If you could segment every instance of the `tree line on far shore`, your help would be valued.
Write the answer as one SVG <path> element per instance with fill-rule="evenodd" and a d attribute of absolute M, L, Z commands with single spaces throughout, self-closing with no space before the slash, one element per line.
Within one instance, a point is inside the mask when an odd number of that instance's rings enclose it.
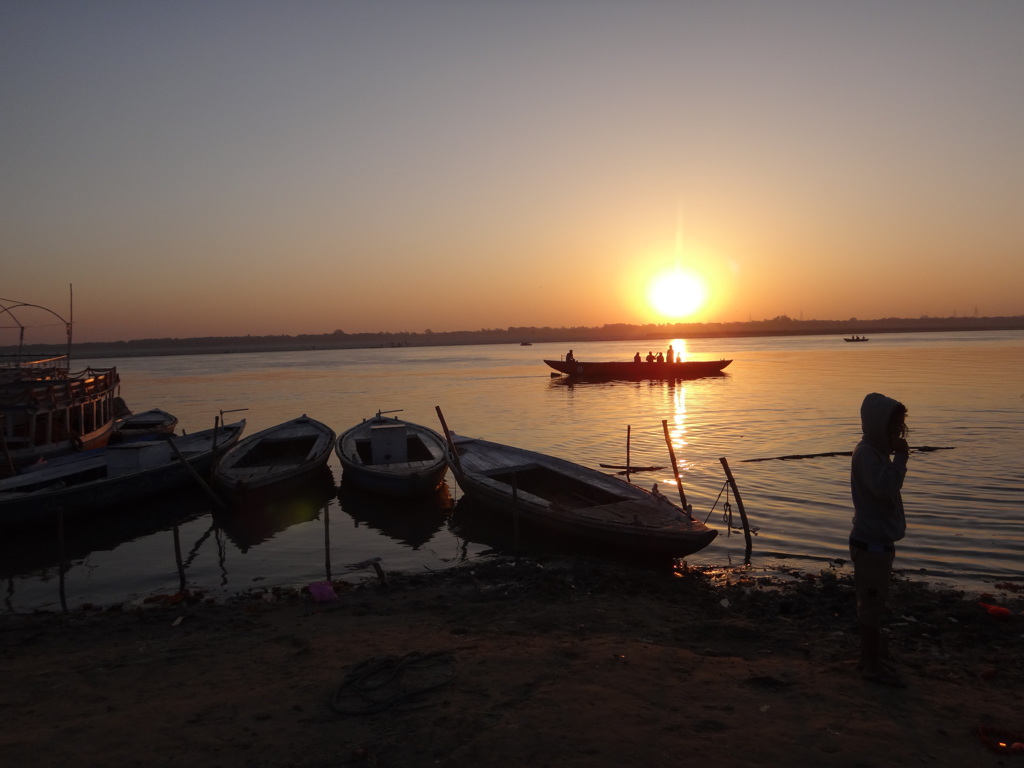
<path fill-rule="evenodd" d="M 74 343 L 72 353 L 75 357 L 121 357 L 155 355 L 241 353 L 245 352 L 390 347 L 491 344 L 574 343 L 590 341 L 631 341 L 674 338 L 715 338 L 786 335 L 873 334 L 911 332 L 988 331 L 1024 329 L 1024 316 L 1002 317 L 937 317 L 830 320 L 801 320 L 782 315 L 768 320 L 720 323 L 614 324 L 592 327 L 513 327 L 472 331 L 347 333 L 342 330 L 319 334 L 144 339 L 125 341 Z M 53 344 L 32 348 L 35 353 L 61 353 L 66 351 Z M 0 348 L 6 355 L 15 352 L 16 348 Z"/>

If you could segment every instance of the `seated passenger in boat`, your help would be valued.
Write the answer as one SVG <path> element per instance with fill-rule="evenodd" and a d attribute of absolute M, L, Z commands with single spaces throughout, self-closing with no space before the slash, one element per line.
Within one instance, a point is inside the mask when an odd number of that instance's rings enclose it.
<path fill-rule="evenodd" d="M 638 350 L 634 356 L 633 361 L 635 363 L 639 363 L 643 360 L 642 359 L 640 354 Z"/>

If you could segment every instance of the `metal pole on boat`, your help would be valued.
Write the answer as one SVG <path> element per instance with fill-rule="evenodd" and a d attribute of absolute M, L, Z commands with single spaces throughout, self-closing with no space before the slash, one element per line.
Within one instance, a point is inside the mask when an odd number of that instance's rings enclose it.
<path fill-rule="evenodd" d="M 749 564 L 751 559 L 752 543 L 751 534 L 745 510 L 735 481 L 730 468 L 726 457 L 720 457 L 720 461 L 725 471 L 726 476 L 735 496 L 744 531 L 746 544 L 745 563 Z"/>
<path fill-rule="evenodd" d="M 687 503 L 677 464 L 676 458 L 669 433 L 667 420 L 662 420 L 662 423 L 666 441 L 674 475 L 677 485 L 679 494 L 683 508 L 690 514 L 691 508 Z"/>
<path fill-rule="evenodd" d="M 628 483 L 630 480 L 630 447 L 631 429 L 631 425 L 627 425 L 626 457 L 626 463 L 625 478 Z"/>
<path fill-rule="evenodd" d="M 461 474 L 461 464 L 458 452 L 455 446 L 449 430 L 442 412 L 439 406 L 434 406 L 442 427 L 446 442 L 449 448 L 456 473 L 456 480 Z"/>

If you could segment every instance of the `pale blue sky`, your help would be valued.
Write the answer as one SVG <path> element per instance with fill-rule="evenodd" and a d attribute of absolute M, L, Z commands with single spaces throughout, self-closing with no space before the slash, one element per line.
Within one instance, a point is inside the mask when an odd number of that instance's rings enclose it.
<path fill-rule="evenodd" d="M 73 282 L 77 339 L 479 328 L 662 321 L 644 303 L 645 285 L 657 271 L 679 264 L 706 280 L 712 298 L 698 320 L 744 320 L 786 315 L 825 319 L 964 314 L 1024 314 L 1024 231 L 1018 210 L 1024 197 L 1024 2 L 614 2 L 553 0 L 546 2 L 4 2 L 0 3 L 0 295 L 63 309 Z"/>

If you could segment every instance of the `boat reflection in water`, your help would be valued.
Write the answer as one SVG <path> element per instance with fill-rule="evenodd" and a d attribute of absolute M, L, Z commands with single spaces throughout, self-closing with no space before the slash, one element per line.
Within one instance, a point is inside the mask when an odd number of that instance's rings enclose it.
<path fill-rule="evenodd" d="M 338 492 L 338 498 L 341 510 L 353 520 L 356 527 L 364 526 L 415 550 L 427 544 L 445 525 L 453 507 L 453 503 L 447 483 L 443 483 L 434 493 L 421 498 L 409 499 L 384 496 L 365 491 L 343 480 Z"/>
<path fill-rule="evenodd" d="M 284 487 L 277 493 L 272 487 L 259 494 L 244 494 L 234 497 L 229 506 L 213 513 L 214 522 L 243 554 L 252 547 L 264 543 L 293 526 L 315 520 L 329 505 L 335 494 L 334 478 L 329 466 L 324 466 L 299 487 Z"/>
<path fill-rule="evenodd" d="M 15 593 L 15 580 L 31 575 L 32 580 L 40 582 L 56 581 L 52 598 L 66 610 L 65 577 L 73 571 L 88 570 L 96 555 L 115 551 L 125 545 L 146 540 L 167 542 L 167 552 L 171 551 L 171 542 L 177 540 L 178 528 L 211 514 L 211 499 L 197 487 L 188 487 L 165 495 L 129 505 L 122 505 L 102 515 L 85 519 L 70 519 L 63 524 L 46 525 L 0 537 L 0 578 L 7 582 L 6 603 L 10 610 Z M 178 568 L 183 568 L 179 557 Z"/>

